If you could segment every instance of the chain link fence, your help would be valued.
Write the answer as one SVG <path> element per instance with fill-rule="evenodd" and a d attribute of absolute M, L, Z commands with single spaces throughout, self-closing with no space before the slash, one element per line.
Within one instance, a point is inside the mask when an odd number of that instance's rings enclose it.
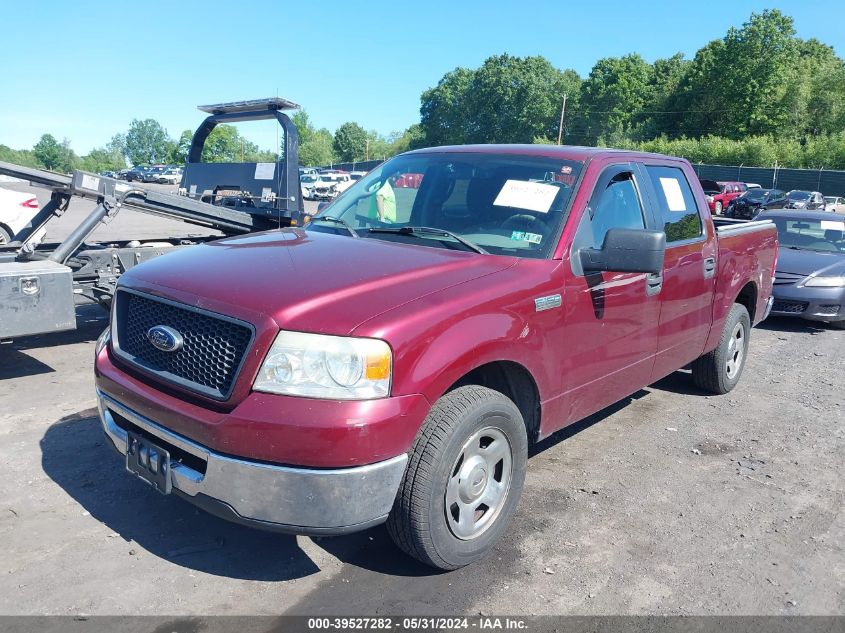
<path fill-rule="evenodd" d="M 708 164 L 693 164 L 699 178 L 718 181 L 734 181 L 755 183 L 764 188 L 776 188 L 785 191 L 796 189 L 814 191 L 818 191 L 827 196 L 845 196 L 845 171 L 836 170 L 814 169 L 768 168 L 739 166 L 709 165 Z"/>

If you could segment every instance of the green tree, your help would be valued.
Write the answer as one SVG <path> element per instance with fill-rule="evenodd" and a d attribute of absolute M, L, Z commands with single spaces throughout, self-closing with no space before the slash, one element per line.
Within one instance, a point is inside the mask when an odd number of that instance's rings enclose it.
<path fill-rule="evenodd" d="M 341 125 L 335 132 L 333 142 L 334 151 L 340 161 L 351 162 L 364 160 L 367 150 L 368 135 L 364 128 L 354 122 L 348 122 Z"/>
<path fill-rule="evenodd" d="M 164 162 L 169 158 L 173 151 L 173 142 L 169 137 L 165 129 L 155 119 L 148 119 L 142 120 L 134 119 L 131 123 L 125 138 L 125 153 L 133 165 L 137 165 Z"/>
<path fill-rule="evenodd" d="M 324 128 L 313 132 L 306 141 L 301 142 L 299 149 L 299 161 L 301 165 L 310 166 L 321 166 L 333 164 L 335 161 L 333 146 L 334 140 L 330 131 Z"/>
<path fill-rule="evenodd" d="M 504 54 L 488 58 L 477 70 L 457 68 L 443 76 L 437 86 L 424 92 L 421 97 L 421 127 L 428 145 L 471 143 L 531 143 L 535 137 L 544 136 L 556 138 L 563 95 L 567 94 L 567 112 L 571 115 L 578 111 L 580 79 L 573 70 L 558 71 L 544 58 L 539 56 L 520 58 Z"/>
<path fill-rule="evenodd" d="M 234 126 L 223 124 L 215 127 L 206 139 L 203 149 L 202 156 L 202 162 L 226 162 L 230 163 L 247 162 L 249 157 L 258 152 L 258 146 L 244 138 Z"/>
<path fill-rule="evenodd" d="M 420 148 L 425 146 L 426 137 L 421 125 L 416 122 L 400 134 L 395 136 L 392 140 L 392 146 L 390 152 L 393 155 Z"/>
<path fill-rule="evenodd" d="M 308 114 L 304 109 L 300 109 L 291 116 L 290 118 L 297 130 L 299 144 L 302 145 L 310 141 L 316 131 L 311 122 Z"/>
<path fill-rule="evenodd" d="M 44 134 L 34 146 L 33 151 L 35 157 L 39 163 L 49 170 L 56 171 L 60 170 L 64 159 L 62 146 L 52 134 Z"/>
<path fill-rule="evenodd" d="M 637 114 L 646 104 L 655 102 L 654 88 L 655 84 L 653 67 L 638 54 L 630 54 L 619 58 L 602 58 L 594 65 L 587 79 L 583 82 L 581 94 L 582 114 L 585 124 L 584 138 L 590 143 L 601 137 L 631 135 L 635 126 Z"/>

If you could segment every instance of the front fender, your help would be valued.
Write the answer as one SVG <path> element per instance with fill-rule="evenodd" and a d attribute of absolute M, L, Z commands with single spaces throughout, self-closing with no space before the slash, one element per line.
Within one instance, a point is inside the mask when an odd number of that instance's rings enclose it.
<path fill-rule="evenodd" d="M 452 321 L 433 338 L 423 341 L 417 348 L 402 355 L 408 359 L 415 358 L 397 378 L 397 393 L 422 393 L 432 403 L 436 401 L 459 379 L 480 366 L 497 361 L 507 361 L 521 365 L 531 374 L 537 384 L 541 400 L 546 397 L 545 388 L 549 383 L 542 360 L 542 344 L 540 335 L 518 315 L 509 313 L 485 313 Z"/>

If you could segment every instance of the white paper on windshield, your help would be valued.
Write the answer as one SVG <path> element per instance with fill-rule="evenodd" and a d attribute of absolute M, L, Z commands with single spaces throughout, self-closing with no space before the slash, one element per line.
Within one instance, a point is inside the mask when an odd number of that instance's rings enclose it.
<path fill-rule="evenodd" d="M 676 212 L 683 212 L 687 210 L 680 184 L 677 179 L 661 177 L 659 179 L 668 205 L 669 211 Z"/>
<path fill-rule="evenodd" d="M 272 180 L 274 176 L 275 172 L 275 163 L 257 163 L 256 165 L 254 178 L 257 180 Z"/>
<path fill-rule="evenodd" d="M 821 230 L 836 230 L 845 231 L 845 221 L 841 222 L 837 221 L 823 220 L 821 222 Z"/>
<path fill-rule="evenodd" d="M 543 183 L 515 180 L 507 180 L 494 201 L 494 205 L 522 209 L 542 213 L 548 213 L 553 202 L 560 188 Z"/>

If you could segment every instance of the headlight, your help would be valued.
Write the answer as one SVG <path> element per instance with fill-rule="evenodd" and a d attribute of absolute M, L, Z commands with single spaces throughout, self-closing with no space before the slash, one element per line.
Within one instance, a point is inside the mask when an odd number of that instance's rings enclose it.
<path fill-rule="evenodd" d="M 95 358 L 99 356 L 100 352 L 104 349 L 110 340 L 111 336 L 111 327 L 107 326 L 105 330 L 100 334 L 96 342 L 95 349 Z"/>
<path fill-rule="evenodd" d="M 793 202 L 793 207 L 796 208 L 804 208 L 806 205 L 806 203 L 802 201 L 797 201 Z"/>
<path fill-rule="evenodd" d="M 388 397 L 392 371 L 392 353 L 387 343 L 377 339 L 342 337 L 294 332 L 280 331 L 265 359 L 254 385 L 254 390 L 288 395 L 294 395 L 326 399 L 361 400 Z"/>
<path fill-rule="evenodd" d="M 811 277 L 802 285 L 806 287 L 845 287 L 845 276 L 818 276 L 814 277 Z"/>

